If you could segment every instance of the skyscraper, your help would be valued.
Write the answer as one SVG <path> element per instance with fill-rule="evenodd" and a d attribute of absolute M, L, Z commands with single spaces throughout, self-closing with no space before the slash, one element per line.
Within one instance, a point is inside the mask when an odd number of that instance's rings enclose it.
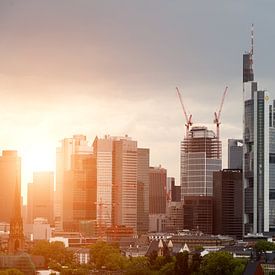
<path fill-rule="evenodd" d="M 13 199 L 10 200 L 14 203 L 13 204 L 10 210 L 12 211 L 12 215 L 10 221 L 10 231 L 8 243 L 8 250 L 9 254 L 14 254 L 20 251 L 22 252 L 24 250 L 24 246 L 25 240 L 24 242 L 23 224 L 23 220 L 21 214 L 21 184 L 18 175 L 18 170 L 17 172 L 18 166 L 18 164 L 21 170 L 19 158 L 17 156 L 17 152 L 15 151 L 4 151 L 3 156 L 9 157 L 14 159 L 15 163 L 15 169 L 14 173 L 15 179 L 14 194 Z M 7 209 L 7 206 L 5 206 L 5 209 Z M 19 172 L 20 174 L 20 169 Z"/>
<path fill-rule="evenodd" d="M 228 169 L 243 169 L 243 140 L 239 139 L 228 139 Z"/>
<path fill-rule="evenodd" d="M 15 191 L 18 183 L 19 192 L 21 192 L 21 160 L 18 156 L 16 151 L 5 150 L 0 157 L 0 221 L 9 223 L 11 219 L 14 207 Z"/>
<path fill-rule="evenodd" d="M 214 202 L 213 223 L 213 233 L 216 234 L 227 235 L 242 239 L 243 235 L 243 193 L 242 174 L 242 170 L 238 169 L 225 169 L 221 171 L 214 172 L 213 177 L 213 198 Z"/>
<path fill-rule="evenodd" d="M 269 95 L 267 91 L 259 90 L 257 84 L 254 80 L 254 74 L 252 66 L 253 62 L 253 31 L 252 33 L 252 46 L 250 52 L 243 55 L 243 83 L 244 115 L 243 136 L 244 144 L 243 149 L 244 169 L 243 173 L 244 189 L 244 219 L 245 233 L 260 233 L 267 232 L 271 230 L 275 230 L 275 176 L 274 178 L 275 171 L 273 163 L 273 152 L 275 152 L 273 144 L 274 133 L 273 114 L 273 108 L 270 104 Z"/>
<path fill-rule="evenodd" d="M 28 223 L 32 224 L 35 218 L 46 218 L 49 224 L 54 225 L 53 202 L 54 177 L 54 172 L 49 172 L 43 171 L 45 172 L 33 172 L 33 183 L 29 183 L 28 188 L 28 204 L 27 202 L 28 210 Z"/>
<path fill-rule="evenodd" d="M 132 227 L 136 232 L 137 228 L 137 141 L 132 140 L 130 137 L 127 136 L 123 137 L 113 137 L 113 188 L 112 192 L 113 204 L 113 225 L 124 225 L 128 227 Z"/>
<path fill-rule="evenodd" d="M 205 127 L 193 127 L 188 133 L 181 145 L 181 196 L 183 201 L 186 196 L 213 196 L 213 172 L 221 169 L 222 162 L 219 153 L 221 146 L 221 142 L 217 138 L 215 134 L 212 130 L 209 130 Z"/>
<path fill-rule="evenodd" d="M 96 220 L 103 226 L 111 226 L 112 222 L 112 213 L 113 205 L 112 194 L 113 172 L 113 142 L 111 137 L 106 135 L 104 138 L 100 138 L 96 137 L 93 143 L 93 149 L 96 161 L 97 179 L 97 199 L 96 197 L 97 205 L 97 215 Z"/>
<path fill-rule="evenodd" d="M 167 193 L 166 190 L 167 174 L 167 170 L 160 166 L 158 167 L 150 167 L 149 174 L 150 179 L 149 186 L 149 213 L 152 214 L 165 214 L 166 212 Z"/>
<path fill-rule="evenodd" d="M 56 221 L 60 223 L 58 229 L 62 229 L 71 231 L 78 230 L 79 224 L 80 221 L 85 220 L 96 219 L 96 164 L 94 156 L 92 154 L 92 148 L 89 146 L 85 136 L 81 135 L 76 135 L 72 138 L 61 140 L 61 147 L 57 149 L 57 165 L 56 180 L 57 204 Z"/>
<path fill-rule="evenodd" d="M 148 232 L 149 228 L 149 152 L 150 154 L 149 149 L 143 148 L 138 148 L 137 169 L 137 233 L 139 234 L 143 234 Z"/>

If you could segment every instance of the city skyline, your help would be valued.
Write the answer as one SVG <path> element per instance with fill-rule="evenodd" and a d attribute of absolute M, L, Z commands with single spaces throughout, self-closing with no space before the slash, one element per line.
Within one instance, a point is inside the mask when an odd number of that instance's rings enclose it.
<path fill-rule="evenodd" d="M 143 1 L 133 4 L 129 4 L 122 1 L 93 1 L 78 1 L 77 6 L 73 1 L 61 2 L 49 1 L 45 2 L 29 1 L 0 1 L 0 30 L 2 34 L 0 49 L 0 92 L 4 103 L 0 112 L 2 119 L 1 150 L 16 149 L 22 159 L 22 191 L 26 198 L 27 184 L 32 181 L 32 172 L 42 170 L 55 170 L 55 152 L 59 140 L 77 134 L 85 134 L 91 142 L 95 136 L 114 135 L 128 135 L 138 140 L 140 147 L 150 148 L 150 164 L 154 166 L 160 164 L 167 169 L 169 176 L 174 176 L 179 185 L 180 161 L 179 148 L 185 131 L 182 111 L 174 88 L 179 85 L 187 109 L 192 112 L 195 122 L 214 130 L 213 113 L 217 110 L 225 85 L 229 88 L 222 115 L 221 133 L 223 144 L 223 167 L 226 167 L 227 138 L 242 138 L 242 115 L 241 54 L 249 47 L 250 39 L 249 34 L 251 22 L 255 23 L 255 72 L 261 86 L 269 91 L 272 97 L 274 63 L 268 54 L 274 42 L 274 31 L 271 27 L 274 20 L 272 13 L 274 5 L 271 1 L 252 1 L 221 3 L 217 0 L 202 4 L 175 1 L 171 4 L 165 1 L 151 2 Z"/>

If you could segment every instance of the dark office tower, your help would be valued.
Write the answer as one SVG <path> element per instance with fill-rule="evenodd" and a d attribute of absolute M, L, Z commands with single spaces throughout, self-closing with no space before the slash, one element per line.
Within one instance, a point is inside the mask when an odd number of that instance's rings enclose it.
<path fill-rule="evenodd" d="M 149 172 L 150 177 L 149 188 L 149 214 L 165 214 L 166 212 L 166 197 L 167 199 L 166 187 L 167 173 L 166 169 L 165 169 L 160 166 L 161 167 L 150 167 Z"/>
<path fill-rule="evenodd" d="M 238 239 L 242 239 L 243 235 L 243 193 L 242 174 L 242 170 L 225 169 L 218 172 L 214 172 L 213 177 L 213 198 L 214 202 L 213 227 L 213 233 L 232 236 Z"/>
<path fill-rule="evenodd" d="M 239 139 L 228 139 L 228 169 L 243 169 L 243 140 Z"/>
<path fill-rule="evenodd" d="M 181 200 L 181 186 L 177 186 L 175 183 L 175 178 L 173 177 L 167 177 L 167 188 L 166 186 L 167 192 L 167 199 L 170 203 L 170 201 L 176 202 L 180 202 Z"/>
<path fill-rule="evenodd" d="M 192 127 L 187 136 L 181 144 L 181 197 L 183 201 L 186 196 L 212 196 L 213 192 L 213 172 L 221 169 L 222 160 L 218 156 L 221 149 L 221 143 L 218 139 L 213 131 L 209 130 L 205 127 Z"/>
<path fill-rule="evenodd" d="M 142 148 L 138 148 L 137 171 L 137 233 L 139 234 L 143 234 L 148 232 L 149 230 L 149 149 Z"/>
<path fill-rule="evenodd" d="M 28 184 L 28 214 L 27 212 L 28 220 L 28 224 L 32 224 L 35 218 L 46 218 L 49 224 L 54 225 L 53 200 L 54 178 L 54 172 L 49 172 L 43 171 L 45 172 L 33 172 L 33 183 Z"/>
<path fill-rule="evenodd" d="M 12 217 L 10 221 L 10 231 L 8 243 L 8 250 L 9 254 L 16 254 L 16 253 L 24 250 L 24 241 L 23 224 L 23 220 L 21 214 L 21 186 L 20 182 L 17 177 L 17 170 L 15 173 L 16 180 L 15 178 L 15 187 L 13 199 L 12 213 Z M 13 152 L 14 156 L 15 158 L 16 156 L 16 152 Z"/>
<path fill-rule="evenodd" d="M 206 234 L 212 234 L 213 232 L 213 197 L 211 196 L 188 196 L 184 198 L 183 213 L 183 225 L 184 229 L 194 230 L 198 230 L 201 231 Z"/>
<path fill-rule="evenodd" d="M 12 217 L 12 212 L 14 208 L 14 196 L 17 183 L 20 191 L 21 185 L 21 160 L 18 156 L 16 151 L 3 151 L 0 157 L 0 221 L 9 223 Z"/>

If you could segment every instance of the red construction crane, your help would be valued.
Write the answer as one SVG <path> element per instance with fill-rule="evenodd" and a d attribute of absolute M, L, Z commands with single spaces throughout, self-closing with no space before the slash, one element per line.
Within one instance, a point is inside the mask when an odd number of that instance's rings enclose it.
<path fill-rule="evenodd" d="M 220 106 L 218 112 L 214 112 L 214 122 L 216 125 L 216 134 L 219 141 L 220 136 L 220 132 L 219 127 L 221 123 L 220 116 L 221 118 L 221 113 L 225 98 L 228 88 L 227 85 L 223 94 Z"/>
<path fill-rule="evenodd" d="M 188 116 L 182 100 L 181 94 L 177 86 L 176 88 L 177 92 L 184 114 L 185 118 L 186 133 L 186 136 L 187 138 L 190 126 L 192 126 L 193 122 L 192 121 L 192 114 L 191 114 Z"/>

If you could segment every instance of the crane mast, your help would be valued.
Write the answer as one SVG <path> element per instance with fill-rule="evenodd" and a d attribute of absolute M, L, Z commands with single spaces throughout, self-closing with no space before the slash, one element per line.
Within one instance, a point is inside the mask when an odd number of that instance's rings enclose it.
<path fill-rule="evenodd" d="M 176 88 L 177 94 L 179 98 L 181 105 L 184 115 L 185 121 L 186 133 L 186 137 L 188 136 L 190 125 L 191 127 L 193 123 L 192 120 L 192 114 L 188 115 L 186 111 L 185 106 L 184 106 L 181 94 L 177 86 Z"/>
<path fill-rule="evenodd" d="M 214 122 L 216 125 L 216 134 L 218 142 L 220 141 L 220 130 L 221 118 L 220 120 L 221 116 L 221 113 L 223 106 L 226 94 L 227 94 L 228 87 L 226 85 L 226 87 L 223 94 L 221 102 L 219 107 L 218 112 L 214 112 Z M 219 148 L 218 153 L 218 158 L 220 158 L 221 153 Z M 220 148 L 220 145 L 219 146 Z"/>

